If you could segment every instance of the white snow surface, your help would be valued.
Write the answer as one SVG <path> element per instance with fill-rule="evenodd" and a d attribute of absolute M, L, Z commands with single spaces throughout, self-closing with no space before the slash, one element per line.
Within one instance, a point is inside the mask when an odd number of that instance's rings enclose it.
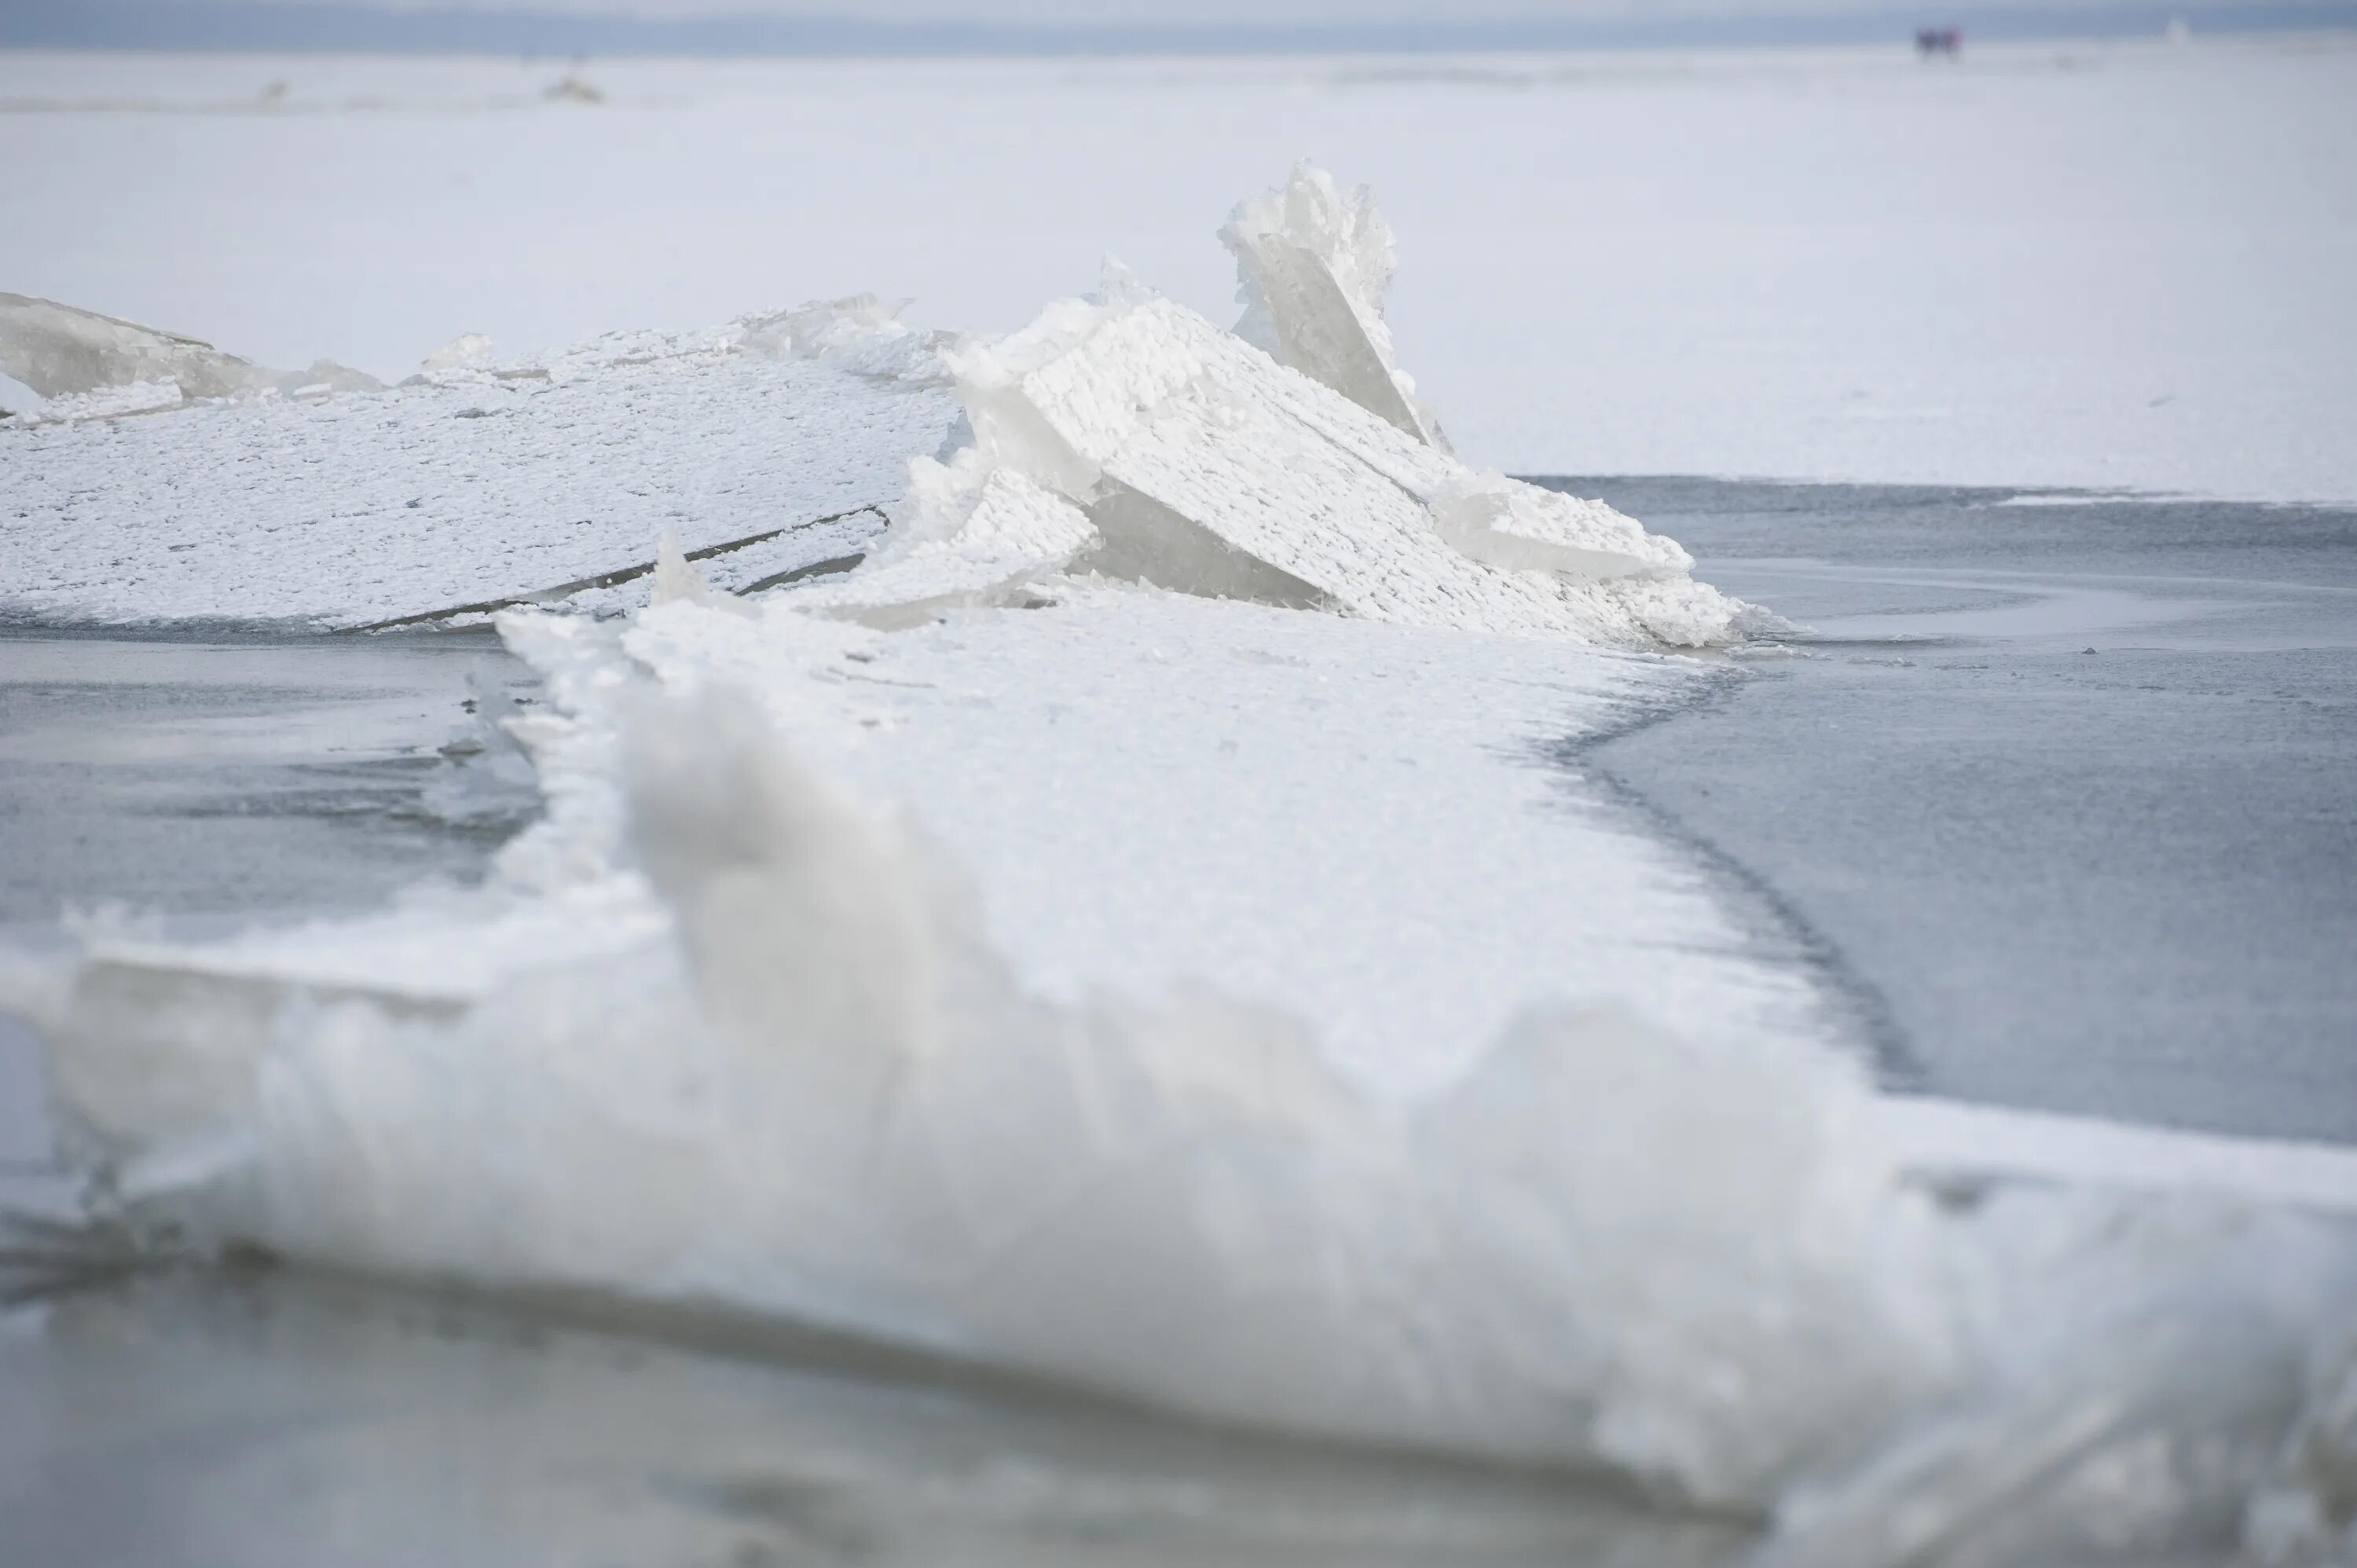
<path fill-rule="evenodd" d="M 1555 750 L 1695 677 L 1657 655 L 1601 658 L 1581 645 L 1391 627 L 1177 595 L 1061 583 L 1046 607 L 955 617 L 892 634 L 813 619 L 797 593 L 773 596 L 748 617 L 650 611 L 623 630 L 542 615 L 502 621 L 511 643 L 558 680 L 553 694 L 572 722 L 526 729 L 561 806 L 507 854 L 510 875 L 533 886 L 567 886 L 587 869 L 625 861 L 616 745 L 628 671 L 672 692 L 748 691 L 809 758 L 860 798 L 899 800 L 978 876 L 990 930 L 1028 986 L 1074 1002 L 1101 985 L 1140 995 L 1202 979 L 1318 1021 L 1323 1044 L 1378 1093 L 1408 1093 L 1459 1070 L 1530 996 L 1611 997 L 1663 1024 L 1699 1034 L 1799 1039 L 1824 1035 L 1824 1000 L 1763 952 L 1668 850 L 1587 801 L 1549 760 Z M 1347 778 L 1351 809 L 1319 805 Z"/>
<path fill-rule="evenodd" d="M 483 363 L 485 345 L 445 360 L 400 388 L 281 396 L 273 385 L 184 407 L 181 386 L 141 382 L 52 399 L 25 429 L 0 429 L 0 614 L 57 621 L 280 620 L 349 628 L 529 599 L 567 599 L 587 609 L 643 601 L 657 540 L 670 533 L 725 587 L 741 588 L 823 562 L 858 556 L 903 489 L 909 456 L 940 446 L 957 413 L 927 339 L 875 317 L 873 301 L 851 300 L 838 307 L 746 318 L 715 333 L 621 335 L 538 361 Z"/>
<path fill-rule="evenodd" d="M 2004 47 L 1974 40 L 1962 62 L 1922 65 L 1895 35 L 1889 49 L 1275 61 L 588 62 L 602 106 L 542 101 L 566 65 L 446 60 L 0 55 L 0 286 L 188 333 L 272 366 L 330 358 L 394 381 L 460 330 L 536 354 L 619 328 L 725 321 L 752 302 L 884 292 L 925 324 L 1006 331 L 1091 282 L 1107 249 L 1200 315 L 1233 321 L 1233 267 L 1205 225 L 1298 154 L 1372 186 L 1404 242 L 1387 306 L 1393 334 L 1459 446 L 1511 474 L 1681 473 L 2123 489 L 2281 499 L 2357 499 L 2357 293 L 2345 286 L 2357 238 L 2357 52 L 2348 37 Z"/>

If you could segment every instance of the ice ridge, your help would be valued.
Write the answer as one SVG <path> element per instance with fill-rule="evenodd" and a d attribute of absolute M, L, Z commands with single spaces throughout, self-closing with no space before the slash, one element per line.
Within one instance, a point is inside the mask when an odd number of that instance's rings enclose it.
<path fill-rule="evenodd" d="M 944 353 L 973 439 L 952 480 L 923 463 L 895 527 L 946 554 L 971 548 L 978 561 L 996 557 L 998 543 L 965 535 L 962 497 L 1009 474 L 1083 514 L 1092 532 L 1066 525 L 1063 567 L 1186 592 L 1325 609 L 1402 624 L 1619 644 L 1705 645 L 1735 638 L 1746 607 L 1690 579 L 1691 557 L 1613 509 L 1468 467 L 1449 454 L 1114 269 L 1098 296 L 1054 303 L 1026 328 L 1001 339 L 960 343 Z M 1272 318 L 1291 320 L 1296 303 L 1272 295 Z M 1035 556 L 1029 577 L 1050 564 Z"/>

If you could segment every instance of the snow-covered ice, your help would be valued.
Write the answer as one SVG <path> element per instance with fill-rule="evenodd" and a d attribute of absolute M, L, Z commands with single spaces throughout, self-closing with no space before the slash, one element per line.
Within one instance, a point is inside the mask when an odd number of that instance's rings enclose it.
<path fill-rule="evenodd" d="M 198 1249 L 251 1245 L 335 1268 L 811 1323 L 1234 1423 L 1522 1464 L 1611 1469 L 1675 1500 L 1772 1520 L 1770 1563 L 2041 1562 L 2078 1551 L 2244 1544 L 2280 1562 L 2322 1562 L 2347 1541 L 2357 1484 L 2357 1158 L 1931 1112 L 1885 1099 L 1843 1004 L 1746 922 L 1698 867 L 1581 778 L 1576 746 L 1708 678 L 1672 649 L 1739 642 L 1751 619 L 1635 520 L 1476 468 L 1435 442 L 1380 314 L 1381 219 L 1308 172 L 1238 220 L 1253 345 L 1123 272 L 1003 336 L 937 341 L 865 305 L 748 319 L 712 336 L 621 338 L 510 367 L 463 339 L 403 389 L 270 396 L 0 431 L 17 538 L 81 565 L 6 564 L 14 602 L 53 616 L 382 620 L 546 594 L 558 564 L 598 564 L 568 539 L 569 483 L 597 489 L 643 600 L 500 609 L 500 634 L 543 677 L 544 704 L 497 722 L 531 759 L 546 807 L 476 892 L 423 891 L 375 916 L 184 940 L 117 917 L 82 922 L 66 953 L 0 952 L 0 996 L 46 1039 L 62 1142 L 112 1214 Z M 796 525 L 828 505 L 866 510 L 845 571 L 771 583 L 712 580 L 713 546 Z M 143 534 L 188 474 L 202 499 L 190 570 L 158 589 Z M 386 556 L 356 568 L 316 505 L 347 489 Z M 457 478 L 417 552 L 399 545 L 417 471 Z M 610 444 L 614 465 L 576 478 L 569 458 Z M 1372 248 L 1345 267 L 1337 216 Z"/>
<path fill-rule="evenodd" d="M 474 344 L 393 389 L 311 386 L 289 397 L 272 380 L 162 381 L 138 348 L 85 366 L 79 395 L 60 396 L 0 435 L 0 615 L 54 621 L 275 620 L 344 628 L 396 622 L 527 600 L 572 599 L 578 608 L 642 599 L 657 542 L 670 533 L 724 586 L 737 589 L 859 555 L 883 526 L 883 507 L 899 499 L 909 454 L 936 450 L 957 414 L 929 343 L 863 300 L 747 319 L 709 334 L 619 336 L 540 360 L 500 361 Z M 0 314 L 0 352 L 35 353 L 63 336 L 48 320 Z"/>

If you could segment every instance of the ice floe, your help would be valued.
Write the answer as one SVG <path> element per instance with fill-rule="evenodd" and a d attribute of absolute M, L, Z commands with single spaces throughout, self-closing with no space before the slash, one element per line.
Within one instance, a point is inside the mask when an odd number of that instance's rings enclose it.
<path fill-rule="evenodd" d="M 1003 339 L 958 345 L 945 355 L 974 438 L 967 483 L 1008 472 L 1083 510 L 1096 537 L 1071 532 L 1071 568 L 1191 593 L 1325 609 L 1390 622 L 1607 643 L 1721 643 L 1734 638 L 1745 607 L 1691 580 L 1686 553 L 1607 506 L 1469 469 L 1455 458 L 1114 269 L 1099 296 L 1054 304 L 1027 328 Z"/>
<path fill-rule="evenodd" d="M 857 559 L 884 526 L 883 509 L 901 495 L 909 455 L 937 450 L 957 415 L 925 336 L 899 326 L 872 299 L 748 318 L 709 334 L 619 336 L 544 359 L 500 361 L 479 342 L 440 354 L 410 385 L 298 399 L 249 387 L 190 407 L 177 384 L 151 381 L 55 399 L 33 428 L 0 431 L 0 482 L 9 548 L 0 567 L 0 613 L 53 622 L 246 621 L 356 628 L 478 614 L 508 603 L 564 601 L 588 611 L 643 603 L 657 540 L 672 532 L 719 587 L 742 591 Z M 177 411 L 143 419 L 100 419 L 134 396 Z"/>
<path fill-rule="evenodd" d="M 1379 307 L 1392 242 L 1370 199 L 1305 168 L 1286 190 L 1243 207 L 1228 227 L 1257 323 L 1285 363 L 1114 269 L 1098 297 L 1058 302 L 1012 336 L 951 340 L 901 325 L 897 309 L 867 296 L 746 318 L 708 335 L 622 334 L 542 360 L 503 362 L 479 335 L 454 339 L 402 388 L 370 392 L 321 382 L 290 402 L 264 373 L 201 345 L 36 302 L 0 322 L 0 346 L 68 391 L 0 446 L 17 545 L 0 575 L 0 608 L 47 620 L 263 620 L 368 628 L 479 613 L 525 601 L 606 613 L 642 602 L 656 540 L 674 536 L 717 589 L 755 593 L 877 557 L 855 580 L 828 584 L 808 602 L 888 610 L 985 599 L 1047 575 L 1092 575 L 1397 622 L 1607 643 L 1707 645 L 1736 639 L 1745 607 L 1691 580 L 1686 553 L 1613 510 L 1461 465 L 1410 407 Z M 124 423 L 123 413 L 173 409 L 205 401 L 169 418 Z"/>

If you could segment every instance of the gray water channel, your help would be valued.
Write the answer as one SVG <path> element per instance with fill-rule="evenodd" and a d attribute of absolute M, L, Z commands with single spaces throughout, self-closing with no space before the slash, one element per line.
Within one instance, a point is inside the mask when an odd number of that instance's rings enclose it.
<path fill-rule="evenodd" d="M 118 904 L 187 919 L 367 909 L 420 878 L 472 879 L 515 819 L 454 820 L 432 809 L 427 794 L 453 766 L 442 748 L 467 736 L 472 678 L 523 685 L 528 674 L 488 630 L 294 638 L 248 634 L 129 636 L 16 628 L 0 630 L 0 928 L 22 932 L 53 924 L 62 913 Z"/>
<path fill-rule="evenodd" d="M 1710 701 L 1654 714 L 1567 758 L 1683 843 L 1850 995 L 1898 1085 L 1976 1099 L 2279 1136 L 2357 1136 L 2357 512 L 1985 491 L 1586 478 L 1573 481 L 1689 544 L 1707 578 L 1812 628 L 1717 665 Z M 196 1568 L 832 1563 L 1699 1563 L 1740 1552 L 1745 1526 L 1672 1518 L 1578 1483 L 1296 1448 L 676 1322 L 624 1322 L 270 1272 L 125 1273 L 102 1243 L 53 1289 L 1 1273 L 0 1564 Z M 16 628 L 0 638 L 0 939 L 53 941 L 61 909 L 118 902 L 189 924 L 370 907 L 418 878 L 476 876 L 515 814 L 452 814 L 436 802 L 473 689 L 522 675 L 480 632 L 327 638 L 102 636 Z M 69 1213 L 71 1195 L 50 1166 L 32 1040 L 0 1023 L 0 1207 Z"/>
<path fill-rule="evenodd" d="M 1646 811 L 1798 924 L 1871 1019 L 1898 1084 L 1976 1101 L 2274 1137 L 2357 1140 L 2357 511 L 1973 490 L 1599 479 L 1560 482 L 1605 498 L 1687 544 L 1707 580 L 1809 627 L 1786 655 L 1743 660 L 1712 702 L 1631 728 L 1586 757 Z"/>

